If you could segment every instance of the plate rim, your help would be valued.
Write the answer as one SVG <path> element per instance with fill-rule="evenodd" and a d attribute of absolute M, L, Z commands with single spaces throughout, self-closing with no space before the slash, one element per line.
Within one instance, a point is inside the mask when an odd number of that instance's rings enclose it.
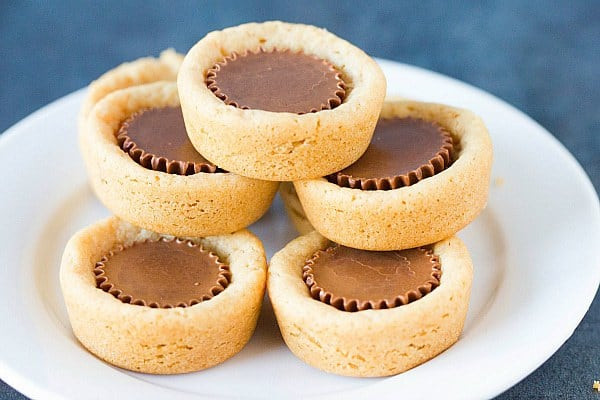
<path fill-rule="evenodd" d="M 539 123 L 522 111 L 496 96 L 470 84 L 440 73 L 423 68 L 399 62 L 385 59 L 376 59 L 380 64 L 387 65 L 391 68 L 403 68 L 412 69 L 420 73 L 432 74 L 436 76 L 468 88 L 506 107 L 511 113 L 515 113 L 536 125 L 539 131 L 565 158 L 577 172 L 577 177 L 582 189 L 590 199 L 595 200 L 596 204 L 594 215 L 590 216 L 591 225 L 600 228 L 600 204 L 597 193 L 588 175 L 575 157 L 561 142 Z M 492 390 L 488 390 L 485 394 L 494 396 L 500 394 L 524 379 L 554 354 L 574 332 L 585 315 L 595 297 L 600 281 L 600 270 L 596 277 L 595 284 L 590 284 L 590 289 L 586 295 L 589 301 L 580 302 L 575 318 L 576 322 L 571 329 L 566 330 L 560 339 L 556 339 L 552 344 L 547 346 L 551 351 L 538 352 L 543 356 L 528 364 L 528 372 L 513 374 L 518 376 L 509 383 L 503 382 L 498 382 Z M 36 110 L 7 129 L 0 137 L 0 148 L 10 145 L 12 138 L 27 129 L 27 125 L 32 124 L 50 114 L 64 102 L 83 95 L 88 87 L 84 87 L 59 98 Z M 0 377 L 11 387 L 29 397 L 36 398 L 63 398 L 62 394 L 46 390 L 43 386 L 14 370 L 0 357 Z M 386 383 L 395 384 L 389 380 L 373 384 L 377 386 L 387 386 Z M 351 394 L 362 389 L 344 393 Z"/>

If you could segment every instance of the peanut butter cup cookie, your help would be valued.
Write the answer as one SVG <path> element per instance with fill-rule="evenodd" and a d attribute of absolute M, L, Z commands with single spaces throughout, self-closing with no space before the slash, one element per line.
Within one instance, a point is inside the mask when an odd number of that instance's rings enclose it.
<path fill-rule="evenodd" d="M 278 183 L 251 179 L 225 171 L 209 161 L 196 151 L 188 139 L 177 94 L 177 85 L 173 82 L 158 82 L 120 90 L 105 97 L 93 109 L 88 117 L 84 135 L 80 133 L 80 145 L 92 187 L 98 197 L 106 207 L 119 217 L 137 226 L 158 232 L 179 236 L 206 236 L 233 232 L 249 225 L 261 217 L 268 208 L 277 190 Z"/>
<path fill-rule="evenodd" d="M 441 240 L 454 234 L 471 222 L 486 205 L 492 161 L 492 144 L 483 121 L 469 111 L 443 105 L 410 101 L 393 101 L 385 103 L 370 146 L 357 162 L 323 178 L 297 181 L 294 185 L 306 216 L 315 229 L 329 239 L 346 246 L 368 250 L 394 250 L 417 247 Z"/>
<path fill-rule="evenodd" d="M 266 261 L 262 245 L 256 237 L 246 230 L 226 235 L 201 238 L 177 238 L 161 235 L 135 227 L 115 217 L 111 217 L 82 230 L 70 239 L 64 252 L 60 273 L 61 287 L 74 334 L 87 349 L 100 358 L 114 365 L 135 371 L 160 374 L 171 374 L 201 370 L 222 362 L 240 351 L 249 340 L 255 328 L 263 299 L 266 276 Z"/>
<path fill-rule="evenodd" d="M 365 377 L 385 376 L 397 374 L 429 360 L 449 347 L 457 341 L 463 328 L 468 306 L 472 277 L 472 263 L 464 244 L 455 236 L 426 247 L 394 251 L 369 251 L 353 249 L 332 243 L 317 232 L 312 232 L 291 242 L 271 259 L 268 275 L 268 291 L 284 340 L 293 353 L 307 363 L 325 371 L 342 375 Z"/>
<path fill-rule="evenodd" d="M 159 58 L 149 57 L 141 58 L 131 62 L 124 63 L 113 69 L 105 73 L 90 84 L 78 116 L 78 125 L 80 130 L 84 127 L 85 121 L 94 105 L 107 95 L 117 90 L 138 85 L 160 81 L 176 81 L 178 71 L 183 59 L 183 55 L 176 52 L 171 48 L 162 52 Z"/>
<path fill-rule="evenodd" d="M 205 157 L 223 168 L 241 175 L 259 179 L 286 181 L 323 176 L 339 170 L 357 160 L 367 147 L 373 132 L 385 93 L 386 86 L 384 75 L 375 62 L 360 49 L 324 30 L 312 26 L 275 22 L 251 23 L 210 33 L 196 44 L 186 55 L 178 77 L 178 83 L 184 117 L 192 143 Z"/>

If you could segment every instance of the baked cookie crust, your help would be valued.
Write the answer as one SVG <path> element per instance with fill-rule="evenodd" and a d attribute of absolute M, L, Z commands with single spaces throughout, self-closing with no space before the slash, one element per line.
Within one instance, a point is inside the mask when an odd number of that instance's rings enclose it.
<path fill-rule="evenodd" d="M 87 120 L 87 125 L 79 134 L 80 146 L 92 188 L 102 203 L 117 216 L 137 226 L 154 231 L 177 236 L 192 236 L 199 237 L 234 232 L 249 225 L 258 219 L 267 211 L 277 190 L 278 183 L 251 179 L 231 173 L 199 173 L 185 176 L 146 169 L 137 163 L 119 147 L 116 136 L 122 122 L 137 111 L 154 107 L 179 106 L 176 83 L 172 82 L 158 82 L 125 89 L 109 94 L 94 107 Z"/>
<path fill-rule="evenodd" d="M 314 228 L 308 220 L 297 195 L 294 186 L 292 182 L 282 182 L 279 187 L 279 193 L 283 201 L 287 215 L 298 232 L 302 235 L 306 234 L 314 230 Z"/>
<path fill-rule="evenodd" d="M 190 139 L 203 156 L 225 169 L 241 175 L 263 180 L 289 181 L 323 176 L 341 169 L 358 159 L 369 145 L 386 90 L 385 77 L 376 62 L 361 50 L 325 30 L 306 25 L 274 21 L 262 23 L 251 23 L 210 33 L 198 42 L 186 55 L 177 78 L 183 111 Z M 331 62 L 341 73 L 346 85 L 346 95 L 342 104 L 333 109 L 299 115 L 290 113 L 240 109 L 226 104 L 209 89 L 205 81 L 207 70 L 232 53 L 262 48 L 268 51 L 273 49 L 301 51 Z"/>
<path fill-rule="evenodd" d="M 171 374 L 195 371 L 211 367 L 224 361 L 240 351 L 249 340 L 255 328 L 263 300 L 266 276 L 266 261 L 263 247 L 259 239 L 246 230 L 226 235 L 202 238 L 187 238 L 218 254 L 230 267 L 233 279 L 225 290 L 209 300 L 184 308 L 153 308 L 123 303 L 112 295 L 96 287 L 96 281 L 93 271 L 95 264 L 104 255 L 119 244 L 129 244 L 147 239 L 158 239 L 161 235 L 132 226 L 114 216 L 82 229 L 70 239 L 64 251 L 60 272 L 60 282 L 69 317 L 74 334 L 87 349 L 100 358 L 114 365 L 134 371 L 157 374 Z"/>
<path fill-rule="evenodd" d="M 106 72 L 90 84 L 78 116 L 78 126 L 81 130 L 85 125 L 85 121 L 94 105 L 107 95 L 117 90 L 133 86 L 160 81 L 175 81 L 184 56 L 176 52 L 172 49 L 167 49 L 162 52 L 158 58 L 150 57 L 146 57 L 122 64 L 113 69 Z"/>
<path fill-rule="evenodd" d="M 398 250 L 416 247 L 436 242 L 454 234 L 473 221 L 485 206 L 487 202 L 492 161 L 492 144 L 486 128 L 482 120 L 470 111 L 439 104 L 410 101 L 385 102 L 381 114 L 382 118 L 411 116 L 438 123 L 450 132 L 455 143 L 454 163 L 443 171 L 409 186 L 391 190 L 364 190 L 341 187 L 322 178 L 294 182 L 294 186 L 307 217 L 316 230 L 329 239 L 345 246 L 368 250 Z"/>
<path fill-rule="evenodd" d="M 302 276 L 302 269 L 306 262 L 317 250 L 326 248 L 330 242 L 316 231 L 294 240 L 273 256 L 269 266 L 267 288 L 283 338 L 292 352 L 303 361 L 324 371 L 341 375 L 361 377 L 389 376 L 408 370 L 434 357 L 456 342 L 462 331 L 468 307 L 472 277 L 472 263 L 466 247 L 456 236 L 433 244 L 433 251 L 440 257 L 442 272 L 440 286 L 420 299 L 405 305 L 389 309 L 346 312 L 312 298 Z"/>

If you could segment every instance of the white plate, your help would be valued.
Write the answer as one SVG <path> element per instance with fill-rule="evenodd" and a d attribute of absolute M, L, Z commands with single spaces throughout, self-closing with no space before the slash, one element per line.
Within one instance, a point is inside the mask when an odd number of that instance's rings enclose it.
<path fill-rule="evenodd" d="M 475 267 L 472 299 L 464 332 L 458 343 L 431 361 L 398 376 L 382 379 L 361 379 L 340 377 L 323 373 L 302 363 L 288 351 L 280 336 L 267 301 L 255 335 L 242 352 L 221 365 L 205 371 L 177 376 L 156 376 L 127 372 L 104 363 L 85 351 L 72 335 L 59 289 L 58 270 L 63 247 L 73 232 L 109 214 L 90 193 L 76 143 L 76 114 L 84 94 L 81 90 L 49 105 L 11 128 L 0 138 L 0 229 L 0 272 L 3 283 L 0 293 L 0 377 L 23 393 L 33 398 L 105 398 L 108 392 L 126 399 L 224 397 L 275 398 L 325 397 L 330 398 L 398 398 L 411 392 L 411 398 L 442 396 L 446 398 L 488 398 L 508 389 L 545 361 L 570 336 L 588 308 L 600 281 L 597 252 L 600 241 L 600 212 L 598 198 L 588 178 L 574 159 L 548 132 L 516 109 L 480 90 L 444 76 L 402 64 L 380 61 L 386 74 L 390 94 L 469 107 L 485 119 L 495 146 L 495 159 L 489 205 L 483 214 L 460 234 L 471 251 Z M 269 257 L 295 236 L 278 199 L 267 215 L 250 229 L 263 238 Z"/>

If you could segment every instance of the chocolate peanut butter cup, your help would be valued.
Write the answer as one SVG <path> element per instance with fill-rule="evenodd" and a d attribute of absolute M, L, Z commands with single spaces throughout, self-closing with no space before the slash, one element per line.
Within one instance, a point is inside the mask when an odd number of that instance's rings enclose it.
<path fill-rule="evenodd" d="M 245 229 L 223 235 L 201 237 L 185 240 L 168 237 L 143 229 L 113 216 L 82 229 L 68 241 L 62 259 L 60 271 L 60 285 L 73 334 L 85 348 L 100 359 L 116 366 L 137 372 L 156 374 L 185 373 L 209 368 L 226 360 L 241 350 L 253 334 L 264 298 L 267 265 L 263 245 L 257 237 Z"/>
<path fill-rule="evenodd" d="M 254 180 L 231 173 L 215 166 L 219 165 L 201 151 L 197 151 L 188 138 L 176 82 L 160 81 L 152 83 L 120 89 L 102 99 L 87 117 L 85 134 L 79 133 L 79 144 L 91 186 L 96 196 L 112 213 L 136 226 L 165 235 L 190 238 L 199 238 L 235 232 L 253 223 L 266 212 L 276 192 L 278 183 Z"/>
<path fill-rule="evenodd" d="M 243 109 L 253 109 L 276 112 L 286 112 L 300 114 L 316 112 L 337 107 L 343 102 L 345 95 L 345 84 L 339 71 L 328 61 L 300 52 L 274 49 L 269 51 L 260 48 L 257 52 L 247 51 L 242 54 L 232 53 L 207 71 L 206 84 L 213 93 L 227 104 Z"/>
<path fill-rule="evenodd" d="M 210 299 L 222 292 L 231 281 L 231 273 L 228 266 L 220 262 L 217 255 L 188 240 L 161 238 L 157 240 L 148 240 L 125 247 L 120 246 L 97 262 L 94 269 L 97 287 L 111 294 L 125 303 L 156 308 L 187 307 Z"/>
<path fill-rule="evenodd" d="M 370 309 L 385 309 L 404 305 L 421 298 L 440 285 L 441 267 L 438 256 L 434 255 L 432 250 L 423 247 L 397 251 L 367 251 L 354 249 L 336 244 L 324 250 L 318 250 L 303 268 L 303 278 L 313 298 L 344 311 L 360 311 Z"/>
<path fill-rule="evenodd" d="M 407 117 L 401 118 L 379 119 L 370 144 L 366 151 L 356 162 L 340 171 L 327 177 L 329 181 L 340 186 L 365 190 L 389 190 L 412 185 L 423 179 L 430 177 L 449 167 L 452 161 L 453 141 L 452 136 L 443 127 L 436 123 L 417 118 Z"/>
<path fill-rule="evenodd" d="M 385 78 L 381 69 L 374 60 L 357 47 L 325 30 L 307 25 L 271 21 L 260 23 L 251 23 L 208 33 L 187 52 L 178 74 L 178 93 L 190 140 L 198 151 L 218 166 L 232 173 L 251 178 L 270 181 L 293 181 L 323 177 L 340 170 L 359 158 L 368 146 L 382 106 L 386 88 Z"/>
<path fill-rule="evenodd" d="M 328 240 L 317 232 L 313 231 L 290 242 L 270 260 L 268 272 L 268 293 L 283 339 L 293 354 L 311 366 L 336 374 L 359 377 L 374 377 L 395 375 L 431 359 L 457 341 L 461 333 L 467 312 L 473 275 L 473 266 L 468 251 L 460 239 L 453 236 L 425 247 L 402 251 L 370 252 L 345 248 Z M 412 303 L 395 306 L 398 295 L 415 292 L 407 296 Z M 320 292 L 312 286 L 322 287 L 324 303 Z M 379 300 L 382 309 L 374 309 Z M 373 309 L 363 311 L 362 304 Z M 388 306 L 386 299 L 395 301 Z M 336 300 L 341 296 L 347 301 Z M 306 282 L 310 275 L 312 282 Z"/>
<path fill-rule="evenodd" d="M 120 147 L 129 154 L 132 159 L 145 168 L 168 173 L 182 175 L 190 175 L 201 172 L 212 173 L 219 171 L 217 167 L 197 152 L 188 138 L 182 114 L 181 107 L 160 107 L 143 110 L 134 114 L 121 124 L 117 137 Z"/>

